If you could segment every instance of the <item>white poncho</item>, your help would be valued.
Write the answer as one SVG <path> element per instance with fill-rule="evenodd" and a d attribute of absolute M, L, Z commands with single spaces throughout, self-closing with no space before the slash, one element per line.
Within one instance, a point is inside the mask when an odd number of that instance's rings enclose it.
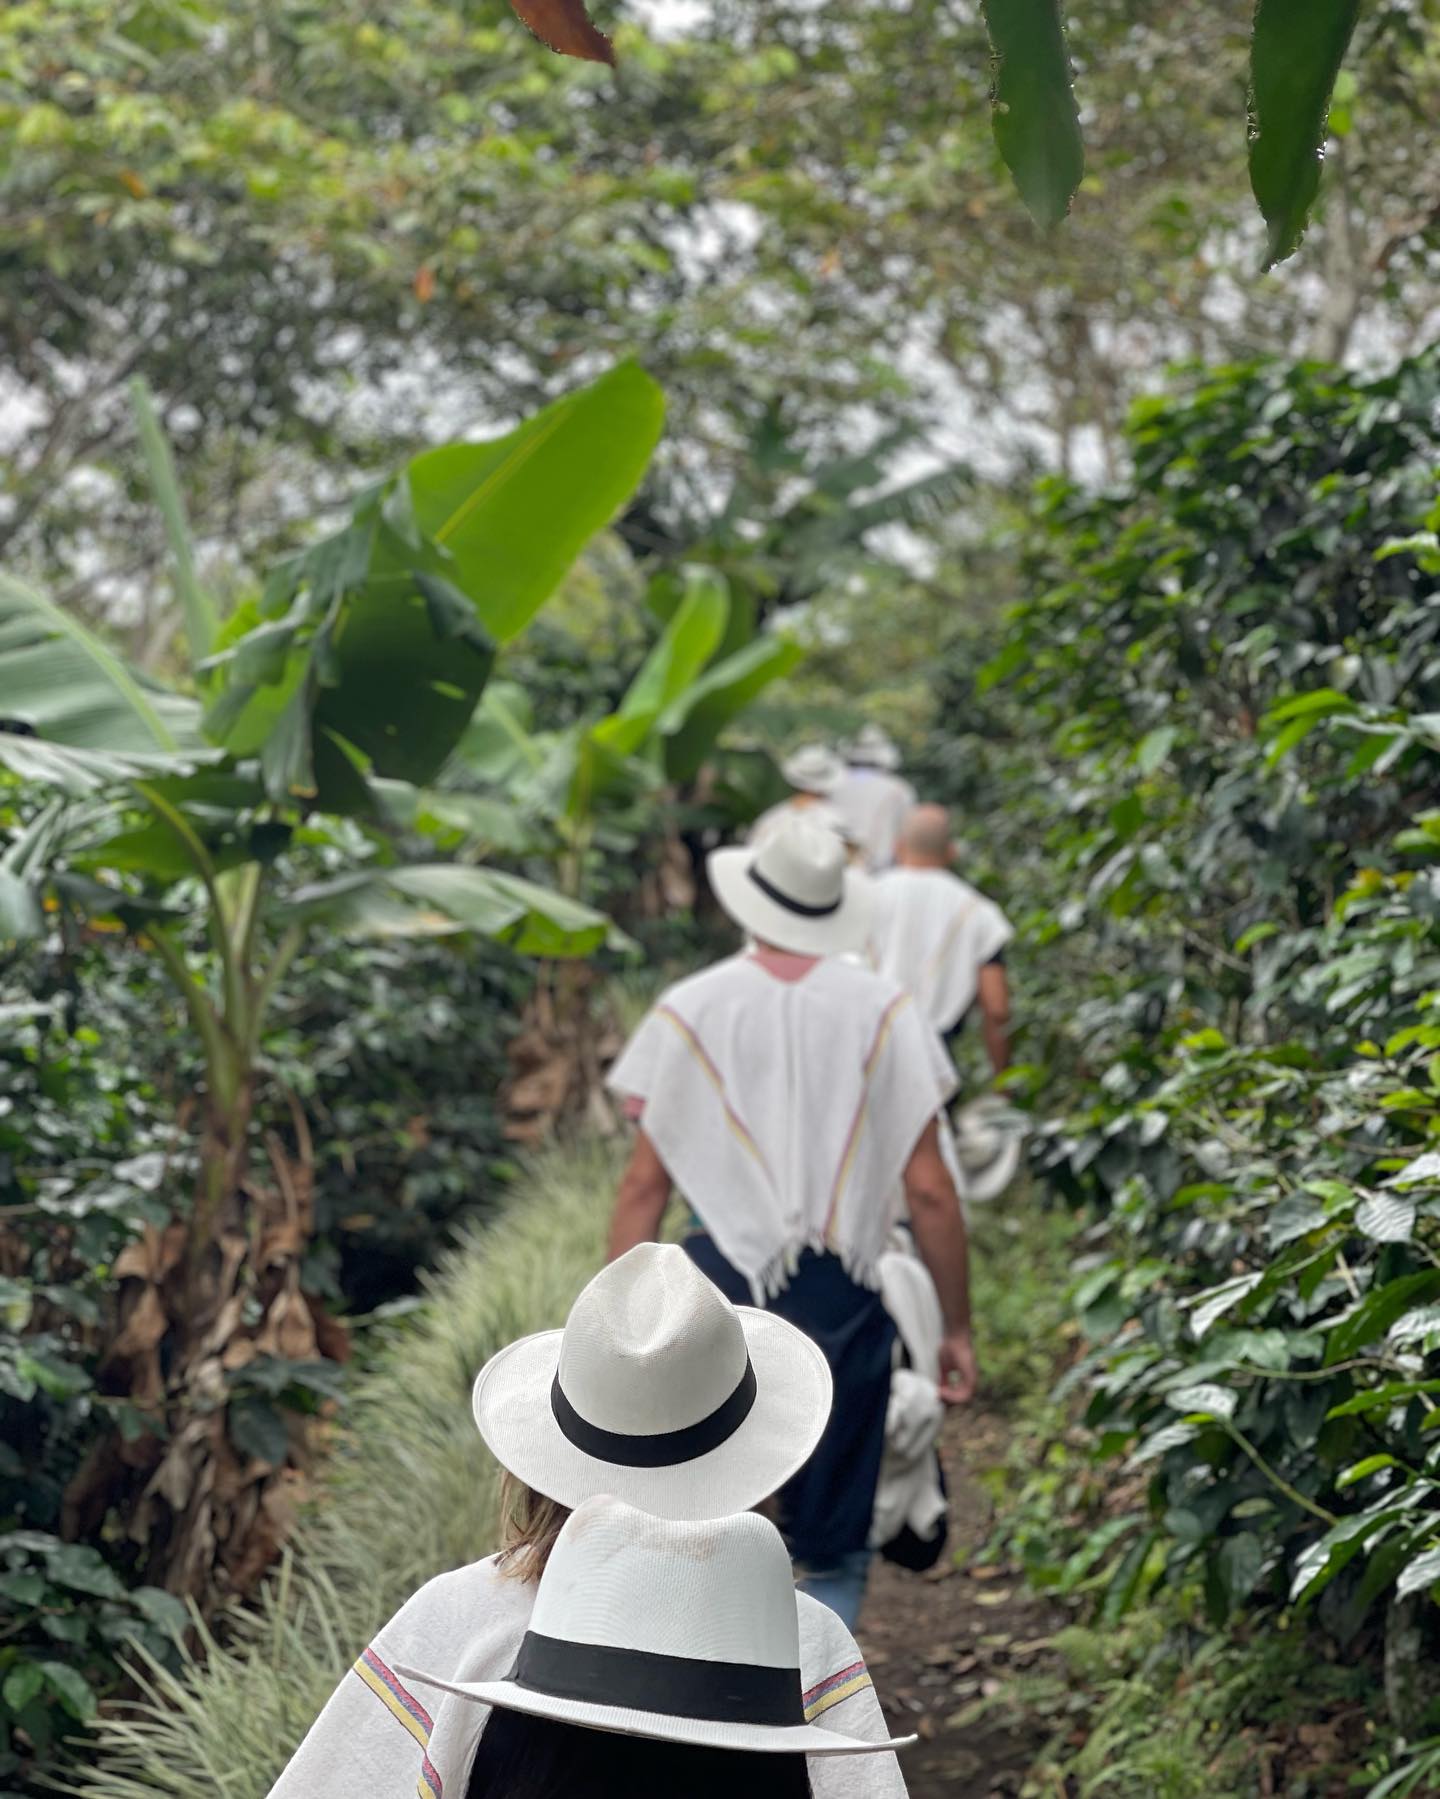
<path fill-rule="evenodd" d="M 968 883 L 943 868 L 897 868 L 874 882 L 870 951 L 871 965 L 914 994 L 937 1031 L 946 1032 L 959 1022 L 975 999 L 980 969 L 1000 953 L 1013 936 L 1013 929 L 998 907 Z"/>
<path fill-rule="evenodd" d="M 757 818 L 748 834 L 748 843 L 758 847 L 780 826 L 796 818 L 831 829 L 844 840 L 845 834 L 844 821 L 836 808 L 829 801 L 819 800 L 806 804 L 798 804 L 793 798 L 773 806 Z"/>
<path fill-rule="evenodd" d="M 877 1264 L 904 1200 L 901 1178 L 921 1134 L 955 1090 L 954 1070 L 938 1037 L 909 995 L 893 982 L 849 961 L 822 960 L 794 982 L 781 979 L 744 953 L 671 987 L 644 1020 L 608 1077 L 614 1092 L 641 1102 L 635 1114 L 675 1183 L 729 1263 L 748 1280 L 758 1304 L 784 1287 L 805 1249 L 836 1253 L 853 1279 L 872 1288 L 878 1283 Z"/>
<path fill-rule="evenodd" d="M 914 789 L 900 777 L 881 770 L 861 767 L 850 769 L 829 800 L 842 817 L 851 839 L 860 846 L 867 867 L 873 872 L 887 869 L 894 863 L 896 848 L 907 816 L 917 801 Z"/>
<path fill-rule="evenodd" d="M 415 1668 L 447 1678 L 471 1681 L 502 1679 L 512 1668 L 537 1592 L 534 1585 L 504 1576 L 491 1558 L 437 1577 L 420 1590 L 380 1631 L 342 1680 L 274 1787 L 269 1799 L 462 1799 L 488 1709 L 475 1701 L 423 1685 L 400 1671 Z M 889 1735 L 860 1650 L 837 1616 L 816 1600 L 797 1594 L 806 1722 L 824 1720 L 826 1727 L 869 1742 Z M 816 1799 L 904 1799 L 905 1785 L 893 1753 L 859 1757 L 811 1759 L 811 1778 Z"/>

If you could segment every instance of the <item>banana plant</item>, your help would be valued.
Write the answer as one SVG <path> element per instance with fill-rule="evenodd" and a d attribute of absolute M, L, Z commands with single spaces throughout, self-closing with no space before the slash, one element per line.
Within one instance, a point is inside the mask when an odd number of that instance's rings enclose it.
<path fill-rule="evenodd" d="M 802 647 L 778 632 L 755 633 L 746 617 L 737 622 L 729 582 L 713 567 L 696 564 L 652 582 L 651 605 L 667 622 L 615 711 L 556 732 L 535 732 L 527 696 L 512 684 L 497 680 L 486 692 L 437 789 L 422 795 L 404 821 L 473 847 L 498 847 L 500 837 L 552 862 L 561 891 L 577 901 L 584 896 L 586 871 L 598 832 L 625 819 L 636 805 L 693 781 L 728 725 L 768 686 L 790 671 L 803 656 Z"/>
<path fill-rule="evenodd" d="M 485 865 L 404 860 L 390 825 L 443 769 L 467 730 L 502 646 L 526 627 L 592 535 L 632 496 L 660 434 L 664 397 L 639 367 L 625 363 L 496 439 L 430 449 L 357 496 L 343 525 L 273 571 L 260 596 L 222 624 L 199 583 L 164 437 L 141 395 L 141 435 L 175 555 L 176 586 L 193 659 L 193 693 L 165 688 L 134 671 L 59 606 L 20 581 L 0 576 L 0 778 L 11 778 L 14 828 L 0 835 L 0 939 L 32 937 L 56 927 L 122 927 L 157 957 L 182 1001 L 203 1054 L 198 1188 L 184 1223 L 184 1252 L 156 1294 L 164 1305 L 171 1388 L 208 1343 L 241 1288 L 267 1308 L 276 1276 L 247 1262 L 251 1116 L 268 1020 L 290 964 L 314 926 L 369 936 L 483 935 L 540 957 L 584 957 L 616 935 L 605 916 L 571 898 Z M 298 1253 L 283 1277 L 295 1297 Z"/>

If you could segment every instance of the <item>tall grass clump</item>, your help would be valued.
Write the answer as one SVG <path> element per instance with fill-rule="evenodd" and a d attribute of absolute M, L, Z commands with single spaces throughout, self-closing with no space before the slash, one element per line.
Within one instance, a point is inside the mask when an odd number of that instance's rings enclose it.
<path fill-rule="evenodd" d="M 468 1400 L 476 1371 L 491 1354 L 516 1337 L 561 1324 L 577 1291 L 599 1267 L 621 1150 L 617 1144 L 590 1140 L 546 1150 L 530 1162 L 501 1218 L 448 1253 L 431 1282 L 427 1304 L 357 1382 L 346 1410 L 344 1433 L 286 1559 L 255 1608 L 226 1617 L 222 1644 L 208 1633 L 177 1674 L 152 1665 L 143 1670 L 144 1698 L 96 1722 L 92 1764 L 65 1789 L 86 1799 L 262 1799 L 343 1672 L 381 1624 L 424 1580 L 490 1552 L 497 1542 L 498 1470 L 475 1432 Z"/>

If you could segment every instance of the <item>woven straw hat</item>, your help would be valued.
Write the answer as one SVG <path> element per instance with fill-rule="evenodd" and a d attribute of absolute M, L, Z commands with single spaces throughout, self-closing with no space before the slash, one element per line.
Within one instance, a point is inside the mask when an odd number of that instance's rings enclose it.
<path fill-rule="evenodd" d="M 868 934 L 872 908 L 871 886 L 865 874 L 849 867 L 845 844 L 835 830 L 797 814 L 779 821 L 757 846 L 712 851 L 707 863 L 711 887 L 724 910 L 751 935 L 784 951 L 821 956 L 863 950 Z"/>
<path fill-rule="evenodd" d="M 697 1523 L 660 1520 L 604 1495 L 579 1506 L 556 1539 L 512 1673 L 503 1681 L 452 1681 L 402 1667 L 400 1676 L 491 1706 L 596 1729 L 690 1745 L 819 1756 L 874 1754 L 915 1742 L 915 1737 L 877 1742 L 856 1739 L 804 1722 L 796 1597 L 788 1553 L 774 1526 L 752 1512 Z"/>
<path fill-rule="evenodd" d="M 641 1244 L 600 1272 L 578 1295 L 563 1331 L 543 1332 L 512 1343 L 485 1364 L 474 1384 L 473 1411 L 480 1433 L 499 1462 L 533 1489 L 572 1509 L 596 1493 L 608 1492 L 649 1512 L 673 1519 L 704 1519 L 751 1508 L 777 1490 L 810 1457 L 829 1419 L 832 1379 L 822 1351 L 797 1328 L 765 1310 L 733 1306 L 678 1245 Z"/>

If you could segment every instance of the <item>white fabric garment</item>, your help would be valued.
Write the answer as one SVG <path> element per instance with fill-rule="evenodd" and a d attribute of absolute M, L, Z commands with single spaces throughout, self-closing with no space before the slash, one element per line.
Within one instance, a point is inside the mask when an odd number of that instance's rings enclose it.
<path fill-rule="evenodd" d="M 852 838 L 859 846 L 871 872 L 887 869 L 893 864 L 900 834 L 908 813 L 916 804 L 916 793 L 909 783 L 893 773 L 866 767 L 851 767 L 831 797 Z"/>
<path fill-rule="evenodd" d="M 947 1507 L 939 1482 L 936 1445 L 945 1408 L 939 1394 L 939 1347 L 943 1332 L 942 1310 L 931 1276 L 913 1252 L 906 1248 L 888 1250 L 879 1261 L 881 1291 L 885 1307 L 895 1324 L 911 1366 L 894 1370 L 886 1422 L 885 1442 L 870 1539 L 876 1549 L 891 1542 L 907 1523 L 922 1540 L 930 1540 Z"/>
<path fill-rule="evenodd" d="M 749 1281 L 757 1304 L 783 1289 L 805 1248 L 835 1253 L 856 1282 L 875 1287 L 879 1258 L 899 1213 L 902 1176 L 921 1134 L 955 1090 L 955 1074 L 942 1043 L 910 996 L 894 982 L 845 960 L 820 960 L 793 982 L 770 973 L 753 955 L 741 954 L 671 987 L 648 1014 L 611 1071 L 608 1084 L 619 1096 L 641 1101 L 637 1117 L 665 1167 L 727 1261 Z"/>
<path fill-rule="evenodd" d="M 832 830 L 843 839 L 845 835 L 844 821 L 834 805 L 824 800 L 803 803 L 791 798 L 770 808 L 756 819 L 748 833 L 747 842 L 758 847 L 783 823 L 797 817 Z"/>
<path fill-rule="evenodd" d="M 975 999 L 980 969 L 999 954 L 1015 933 L 999 907 L 974 887 L 945 868 L 894 868 L 874 882 L 870 950 L 871 965 L 914 994 L 937 1030 L 946 1032 L 959 1022 Z"/>
<path fill-rule="evenodd" d="M 476 1681 L 503 1678 L 513 1666 L 537 1591 L 536 1585 L 502 1575 L 493 1556 L 430 1581 L 385 1625 L 340 1683 L 271 1792 L 270 1799 L 462 1799 L 488 1708 L 475 1701 L 400 1679 L 396 1667 L 422 1665 L 430 1672 Z M 881 1741 L 889 1734 L 860 1650 L 837 1616 L 821 1603 L 797 1593 L 806 1720 L 866 1741 Z M 816 1799 L 904 1799 L 906 1787 L 893 1753 L 810 1759 L 809 1767 Z"/>

